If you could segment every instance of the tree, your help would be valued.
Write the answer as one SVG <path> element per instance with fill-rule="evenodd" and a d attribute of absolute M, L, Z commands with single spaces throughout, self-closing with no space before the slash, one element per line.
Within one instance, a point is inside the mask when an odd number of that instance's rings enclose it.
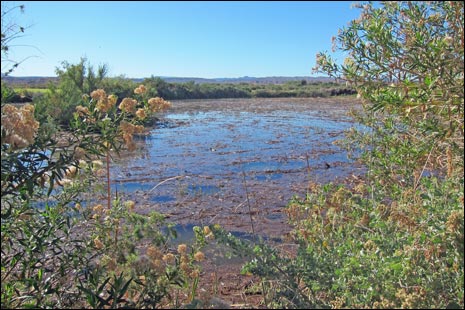
<path fill-rule="evenodd" d="M 104 84 L 104 80 L 108 72 L 108 65 L 99 65 L 96 71 L 86 58 L 81 58 L 80 62 L 76 64 L 71 64 L 66 61 L 62 61 L 61 68 L 56 68 L 56 73 L 58 77 L 58 85 L 50 85 L 48 92 L 35 101 L 36 111 L 36 115 L 41 123 L 47 122 L 51 122 L 56 125 L 60 125 L 67 128 L 77 105 L 81 103 L 83 94 L 90 94 L 93 90 L 102 88 Z"/>

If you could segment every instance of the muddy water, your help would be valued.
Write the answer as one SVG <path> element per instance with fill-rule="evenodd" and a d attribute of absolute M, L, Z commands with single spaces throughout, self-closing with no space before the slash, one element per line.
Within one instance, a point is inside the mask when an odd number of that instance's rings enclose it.
<path fill-rule="evenodd" d="M 159 124 L 152 130 L 150 135 L 140 138 L 138 151 L 113 161 L 111 174 L 114 181 L 113 188 L 136 201 L 138 212 L 144 213 L 155 210 L 166 215 L 170 221 L 188 225 L 202 225 L 217 223 L 230 230 L 248 233 L 253 232 L 271 237 L 280 236 L 289 231 L 284 208 L 293 195 L 305 196 L 307 181 L 322 182 L 337 181 L 357 172 L 361 169 L 348 160 L 346 154 L 332 143 L 354 124 L 346 113 L 351 109 L 360 107 L 350 98 L 274 99 L 241 99 L 172 101 L 173 108 L 162 116 Z"/>

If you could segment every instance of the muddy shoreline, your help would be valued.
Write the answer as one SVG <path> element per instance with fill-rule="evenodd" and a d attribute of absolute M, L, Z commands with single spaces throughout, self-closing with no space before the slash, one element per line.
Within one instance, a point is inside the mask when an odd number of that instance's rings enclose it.
<path fill-rule="evenodd" d="M 194 100 L 173 101 L 171 109 L 159 117 L 160 121 L 150 134 L 139 138 L 137 151 L 122 156 L 113 160 L 111 172 L 114 190 L 136 201 L 136 212 L 147 213 L 153 210 L 165 214 L 168 220 L 179 224 L 192 225 L 218 224 L 231 231 L 251 233 L 278 239 L 290 231 L 284 209 L 294 195 L 305 197 L 308 181 L 323 183 L 341 181 L 348 176 L 361 173 L 362 168 L 347 159 L 346 154 L 334 145 L 334 141 L 343 137 L 343 132 L 354 124 L 347 114 L 352 109 L 361 109 L 360 104 L 352 97 L 334 97 L 330 98 L 297 98 Z"/>

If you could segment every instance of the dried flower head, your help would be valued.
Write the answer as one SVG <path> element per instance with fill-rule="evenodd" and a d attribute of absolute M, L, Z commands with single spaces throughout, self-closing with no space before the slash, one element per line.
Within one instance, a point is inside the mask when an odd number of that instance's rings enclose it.
<path fill-rule="evenodd" d="M 207 235 L 211 233 L 211 231 L 209 227 L 208 226 L 204 226 L 203 229 L 204 234 Z"/>
<path fill-rule="evenodd" d="M 175 255 L 171 253 L 168 253 L 164 255 L 162 259 L 163 259 L 163 261 L 169 264 L 174 264 L 175 262 Z"/>
<path fill-rule="evenodd" d="M 147 116 L 145 110 L 141 108 L 139 108 L 136 112 L 136 114 L 135 112 L 137 118 L 141 120 L 144 120 Z"/>
<path fill-rule="evenodd" d="M 90 95 L 93 100 L 99 100 L 106 99 L 106 92 L 102 89 L 98 89 L 94 91 L 90 93 Z"/>
<path fill-rule="evenodd" d="M 200 275 L 199 271 L 195 269 L 195 270 L 192 271 L 189 275 L 190 278 L 193 279 L 198 278 Z"/>
<path fill-rule="evenodd" d="M 116 104 L 117 100 L 117 96 L 113 94 L 111 95 L 109 95 L 107 99 L 110 105 L 113 106 Z"/>
<path fill-rule="evenodd" d="M 448 233 L 456 233 L 460 231 L 463 233 L 464 214 L 460 211 L 453 211 L 449 216 L 446 223 L 446 228 Z"/>
<path fill-rule="evenodd" d="M 103 205 L 99 204 L 97 205 L 96 205 L 93 207 L 93 211 L 96 213 L 102 213 L 103 209 Z"/>
<path fill-rule="evenodd" d="M 100 241 L 98 237 L 97 237 L 93 240 L 94 242 L 94 247 L 97 249 L 102 249 L 104 246 L 104 244 Z"/>
<path fill-rule="evenodd" d="M 120 104 L 119 107 L 119 109 L 123 111 L 123 112 L 130 113 L 134 114 L 136 111 L 137 101 L 134 99 L 128 98 L 124 98 Z"/>
<path fill-rule="evenodd" d="M 84 106 L 79 105 L 77 106 L 76 107 L 76 112 L 77 112 L 79 116 L 85 116 L 90 115 L 90 111 L 89 111 L 88 107 L 84 107 Z"/>
<path fill-rule="evenodd" d="M 123 140 L 126 146 L 130 151 L 135 149 L 135 144 L 133 141 L 133 134 L 136 133 L 142 133 L 144 129 L 145 128 L 141 125 L 135 125 L 131 123 L 124 121 L 120 124 L 119 130 L 120 129 Z"/>
<path fill-rule="evenodd" d="M 145 86 L 143 85 L 141 85 L 135 89 L 134 92 L 136 94 L 142 94 L 146 92 L 147 90 Z"/>
<path fill-rule="evenodd" d="M 144 129 L 144 127 L 140 125 L 135 125 L 131 123 L 124 121 L 120 123 L 120 129 L 122 133 L 123 134 L 128 133 L 126 134 L 142 133 Z"/>
<path fill-rule="evenodd" d="M 153 260 L 158 260 L 162 258 L 163 256 L 161 252 L 157 247 L 153 246 L 149 246 L 147 249 L 147 255 Z"/>
<path fill-rule="evenodd" d="M 154 97 L 156 98 L 150 98 L 148 101 L 149 108 L 152 113 L 163 111 L 170 107 L 171 105 L 172 104 L 168 101 L 165 101 L 165 100 L 159 97 Z"/>
<path fill-rule="evenodd" d="M 194 254 L 194 258 L 196 261 L 200 261 L 199 262 L 204 260 L 205 258 L 205 256 L 203 252 L 199 251 Z"/>
<path fill-rule="evenodd" d="M 71 178 L 75 177 L 77 173 L 77 169 L 76 166 L 70 166 L 65 169 L 65 173 L 66 177 Z"/>
<path fill-rule="evenodd" d="M 156 259 L 151 261 L 151 268 L 155 270 L 157 272 L 161 274 L 162 273 L 165 271 L 165 267 L 163 261 L 159 259 Z"/>
<path fill-rule="evenodd" d="M 25 147 L 33 143 L 39 127 L 39 122 L 36 121 L 34 117 L 34 106 L 27 104 L 19 109 L 12 105 L 8 104 L 2 107 L 1 124 L 1 128 L 5 133 L 4 141 L 1 141 L 9 144 L 16 149 Z"/>
<path fill-rule="evenodd" d="M 209 240 L 213 240 L 215 237 L 213 233 L 209 227 L 208 226 L 204 226 L 203 228 L 203 232 L 205 236 L 206 239 Z"/>
<path fill-rule="evenodd" d="M 179 254 L 186 254 L 187 249 L 187 245 L 185 244 L 180 244 L 179 246 L 178 244 L 178 248 L 177 250 Z"/>
<path fill-rule="evenodd" d="M 191 270 L 188 264 L 186 263 L 181 263 L 180 266 L 180 268 L 183 272 L 188 273 L 191 271 Z"/>
<path fill-rule="evenodd" d="M 108 98 L 104 98 L 99 100 L 98 101 L 96 105 L 95 110 L 100 112 L 104 113 L 108 112 L 111 108 L 112 107 L 110 103 L 107 99 Z"/>

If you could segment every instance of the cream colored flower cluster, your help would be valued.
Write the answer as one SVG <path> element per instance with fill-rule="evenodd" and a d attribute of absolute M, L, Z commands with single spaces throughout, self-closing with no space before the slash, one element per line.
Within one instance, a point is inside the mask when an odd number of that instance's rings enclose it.
<path fill-rule="evenodd" d="M 116 104 L 117 98 L 115 95 L 111 95 L 107 96 L 105 91 L 102 89 L 98 89 L 94 91 L 90 95 L 93 100 L 97 100 L 97 103 L 95 109 L 100 112 L 106 113 L 107 112 Z"/>
<path fill-rule="evenodd" d="M 136 107 L 138 103 L 137 100 L 130 98 L 124 98 L 120 104 L 119 107 L 119 109 L 123 111 L 123 112 L 130 113 L 134 114 L 136 111 Z"/>
<path fill-rule="evenodd" d="M 135 89 L 134 92 L 136 94 L 142 94 L 146 93 L 147 90 L 145 86 L 143 85 L 141 85 Z"/>
<path fill-rule="evenodd" d="M 133 135 L 136 133 L 142 133 L 144 129 L 145 128 L 141 125 L 135 125 L 131 123 L 125 121 L 121 122 L 120 127 L 119 127 L 125 144 L 128 148 L 130 150 L 134 150 L 135 148 L 135 144 L 133 140 Z"/>
<path fill-rule="evenodd" d="M 159 97 L 154 97 L 156 98 L 150 98 L 148 101 L 149 108 L 152 113 L 163 111 L 170 107 L 171 105 L 171 103 Z"/>
<path fill-rule="evenodd" d="M 180 268 L 184 273 L 185 274 L 191 278 L 198 278 L 200 274 L 200 273 L 199 269 L 194 267 L 195 266 L 191 266 L 191 261 L 188 255 L 187 254 L 187 245 L 185 244 L 179 244 L 177 250 L 177 251 L 180 255 Z M 204 252 L 198 251 L 194 254 L 193 259 L 198 262 L 203 261 L 205 258 Z"/>
<path fill-rule="evenodd" d="M 146 103 L 139 103 L 136 99 L 126 97 L 121 102 L 117 108 L 122 112 L 133 116 L 138 120 L 143 120 L 153 114 L 164 110 L 171 106 L 170 102 L 166 101 L 160 97 L 150 98 Z M 76 114 L 83 118 L 86 123 L 95 123 L 101 118 L 93 113 L 98 112 L 107 113 L 114 107 L 117 101 L 117 97 L 114 95 L 107 96 L 106 92 L 102 89 L 97 89 L 90 94 L 90 98 L 96 103 L 92 112 L 88 107 L 80 105 L 76 107 Z M 119 130 L 126 146 L 127 146 L 129 150 L 135 150 L 135 144 L 133 141 L 133 135 L 136 133 L 142 133 L 144 128 L 140 125 L 135 125 L 127 121 L 122 121 L 119 126 Z M 139 85 L 134 91 L 135 94 L 142 95 L 147 93 L 147 88 L 143 85 Z M 84 96 L 85 101 L 89 96 Z"/>
<path fill-rule="evenodd" d="M 18 108 L 7 103 L 2 109 L 1 116 L 1 129 L 5 134 L 4 139 L 1 143 L 8 143 L 15 149 L 23 148 L 33 143 L 39 127 L 39 122 L 34 119 L 34 105 L 27 104 L 18 109 Z"/>

